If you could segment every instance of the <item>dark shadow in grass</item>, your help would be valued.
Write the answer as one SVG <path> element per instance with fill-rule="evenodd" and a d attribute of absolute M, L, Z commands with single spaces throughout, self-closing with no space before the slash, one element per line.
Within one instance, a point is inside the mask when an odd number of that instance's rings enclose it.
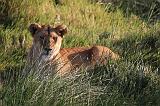
<path fill-rule="evenodd" d="M 117 47 L 117 48 L 121 55 L 122 56 L 126 59 L 128 60 L 135 61 L 142 61 L 147 64 L 151 65 L 154 69 L 159 68 L 160 68 L 160 58 L 159 54 L 160 46 L 159 47 L 160 41 L 160 33 L 158 30 L 157 32 L 148 34 L 144 36 L 138 35 L 139 36 L 135 35 L 128 36 L 118 41 L 114 42 L 114 46 Z"/>
<path fill-rule="evenodd" d="M 14 21 L 13 17 L 10 16 L 12 15 L 8 13 L 10 12 L 8 12 L 10 8 L 9 1 L 7 0 L 8 1 L 2 0 L 0 2 L 0 24 L 4 25 L 6 27 L 12 25 L 13 20 Z M 16 19 L 16 18 L 15 17 L 15 19 Z"/>
<path fill-rule="evenodd" d="M 155 84 L 152 80 L 153 77 L 145 75 L 145 72 L 148 70 L 144 64 L 145 63 L 133 62 L 121 61 L 123 60 L 116 62 L 111 62 L 111 63 L 104 66 L 97 66 L 92 70 L 91 70 L 89 75 L 91 80 L 91 85 L 94 86 L 98 86 L 103 89 L 101 96 L 100 94 L 101 101 L 98 102 L 98 100 L 97 100 L 97 104 L 101 102 L 106 102 L 102 100 L 106 100 L 108 99 L 107 97 L 109 96 L 111 100 L 106 104 L 117 104 L 117 105 L 125 102 L 126 104 L 137 105 L 141 105 L 145 106 L 149 104 L 151 105 L 155 105 L 159 104 L 159 102 L 158 98 L 154 98 L 158 96 L 158 94 L 154 91 L 160 92 L 158 89 L 159 89 L 159 87 L 156 82 Z M 111 102 L 115 101 L 114 102 L 114 103 Z M 118 101 L 117 99 L 118 97 Z"/>

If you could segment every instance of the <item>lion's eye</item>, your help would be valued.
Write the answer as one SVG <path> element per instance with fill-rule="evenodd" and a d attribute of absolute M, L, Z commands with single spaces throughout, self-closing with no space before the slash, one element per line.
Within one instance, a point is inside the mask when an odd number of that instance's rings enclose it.
<path fill-rule="evenodd" d="M 56 43 L 57 40 L 57 37 L 53 37 L 53 39 Z"/>

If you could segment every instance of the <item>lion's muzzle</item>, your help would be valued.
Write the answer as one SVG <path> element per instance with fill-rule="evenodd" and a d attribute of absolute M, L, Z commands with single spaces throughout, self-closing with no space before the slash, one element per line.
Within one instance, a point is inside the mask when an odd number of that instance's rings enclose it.
<path fill-rule="evenodd" d="M 50 53 L 52 49 L 50 48 L 44 48 L 44 49 L 46 53 L 46 55 L 50 55 L 48 54 Z"/>

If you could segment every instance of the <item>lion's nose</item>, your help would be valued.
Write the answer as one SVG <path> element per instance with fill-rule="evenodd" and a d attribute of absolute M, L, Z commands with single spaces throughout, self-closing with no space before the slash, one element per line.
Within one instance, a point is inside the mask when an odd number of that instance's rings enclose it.
<path fill-rule="evenodd" d="M 49 48 L 45 48 L 44 50 L 49 52 L 50 51 L 53 49 Z"/>

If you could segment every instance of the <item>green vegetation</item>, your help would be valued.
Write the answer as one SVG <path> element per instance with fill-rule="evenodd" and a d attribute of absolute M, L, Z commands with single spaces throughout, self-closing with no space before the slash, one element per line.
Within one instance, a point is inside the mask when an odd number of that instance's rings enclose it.
<path fill-rule="evenodd" d="M 148 14 L 151 14 L 151 10 L 144 14 L 142 9 L 140 14 L 136 13 L 138 11 L 127 5 L 128 12 L 126 14 L 126 6 L 129 1 L 123 3 L 119 6 L 115 6 L 110 4 L 105 4 L 92 3 L 86 0 L 65 0 L 63 4 L 57 5 L 51 0 L 1 0 L 0 2 L 0 52 L 0 72 L 2 72 L 1 79 L 5 79 L 5 83 L 0 90 L 0 105 L 4 106 L 8 106 L 12 105 L 17 106 L 48 106 L 52 105 L 57 106 L 69 105 L 73 106 L 86 105 L 90 106 L 94 105 L 99 106 L 114 106 L 112 105 L 121 106 L 128 105 L 135 106 L 133 105 L 144 106 L 158 106 L 160 103 L 160 58 L 160 22 L 157 20 L 150 24 L 151 17 L 144 17 Z M 36 77 L 31 75 L 26 78 L 19 75 L 22 71 L 25 65 L 27 53 L 32 42 L 32 38 L 28 30 L 28 26 L 32 23 L 49 24 L 55 25 L 57 21 L 56 15 L 61 17 L 60 22 L 68 26 L 69 32 L 64 38 L 62 47 L 90 46 L 88 45 L 103 45 L 109 47 L 120 55 L 121 60 L 114 62 L 111 61 L 108 65 L 101 67 L 97 66 L 92 70 L 86 73 L 86 69 L 81 69 L 80 73 L 63 78 L 60 78 L 54 75 L 52 79 L 38 80 Z M 24 47 L 20 49 L 19 42 L 19 36 L 23 36 L 25 39 Z"/>

